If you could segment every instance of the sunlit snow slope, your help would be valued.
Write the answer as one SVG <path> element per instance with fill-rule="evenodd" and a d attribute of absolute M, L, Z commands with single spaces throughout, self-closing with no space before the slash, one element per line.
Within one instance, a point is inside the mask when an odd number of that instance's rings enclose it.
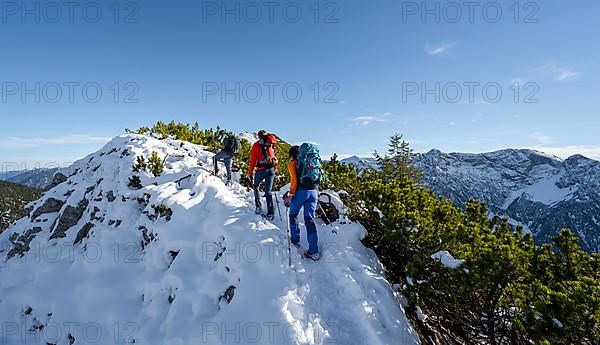
<path fill-rule="evenodd" d="M 285 209 L 281 209 L 284 221 L 267 222 L 253 213 L 251 193 L 236 183 L 230 189 L 209 172 L 213 154 L 196 145 L 173 140 L 160 140 L 138 135 L 124 135 L 114 139 L 101 150 L 74 164 L 67 179 L 30 205 L 28 216 L 0 235 L 0 319 L 2 344 L 100 344 L 123 343 L 176 345 L 181 344 L 414 344 L 418 342 L 388 283 L 382 276 L 382 267 L 375 255 L 360 243 L 365 231 L 362 226 L 345 221 L 328 226 L 320 225 L 321 262 L 302 260 L 297 249 L 292 250 L 292 268 L 288 267 Z M 154 150 L 165 160 L 165 172 L 159 177 L 131 171 L 137 155 L 149 156 Z M 128 188 L 129 178 L 135 174 L 141 177 L 142 189 Z M 158 205 L 166 205 L 172 212 L 158 212 Z M 305 233 L 302 226 L 302 244 L 306 247 Z"/>

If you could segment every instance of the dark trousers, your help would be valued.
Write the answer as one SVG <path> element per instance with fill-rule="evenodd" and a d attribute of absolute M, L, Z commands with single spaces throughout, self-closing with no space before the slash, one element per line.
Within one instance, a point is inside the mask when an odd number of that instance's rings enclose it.
<path fill-rule="evenodd" d="M 223 161 L 225 165 L 227 174 L 227 181 L 231 181 L 232 175 L 232 164 L 233 154 L 229 152 L 223 150 L 219 152 L 213 157 L 215 175 L 219 174 L 218 173 L 218 161 Z"/>
<path fill-rule="evenodd" d="M 254 184 L 255 204 L 257 208 L 262 208 L 261 198 L 259 194 L 259 188 L 260 184 L 264 181 L 264 189 L 267 206 L 267 214 L 271 215 L 274 214 L 274 209 L 272 191 L 275 175 L 275 171 L 273 167 L 269 169 L 261 170 L 256 170 L 254 177 Z"/>

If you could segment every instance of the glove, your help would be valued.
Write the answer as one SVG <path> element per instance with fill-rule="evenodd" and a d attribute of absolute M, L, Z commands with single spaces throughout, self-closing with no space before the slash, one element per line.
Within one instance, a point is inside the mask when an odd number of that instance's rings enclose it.
<path fill-rule="evenodd" d="M 284 201 L 284 205 L 287 207 L 289 207 L 293 198 L 293 195 L 289 195 L 289 194 L 290 193 L 286 192 L 283 197 Z"/>

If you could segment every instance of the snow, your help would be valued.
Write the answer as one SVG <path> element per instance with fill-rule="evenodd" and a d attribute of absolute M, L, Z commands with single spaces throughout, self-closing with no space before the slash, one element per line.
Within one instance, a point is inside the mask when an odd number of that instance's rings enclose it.
<path fill-rule="evenodd" d="M 417 306 L 415 310 L 415 313 L 419 321 L 424 322 L 427 320 L 428 316 L 424 314 L 420 307 Z"/>
<path fill-rule="evenodd" d="M 557 328 L 562 328 L 564 327 L 562 323 L 563 322 L 561 322 L 558 320 L 554 318 L 552 320 L 554 324 Z"/>
<path fill-rule="evenodd" d="M 257 140 L 258 142 L 258 138 L 257 134 L 248 132 L 243 132 L 239 134 L 239 138 L 242 139 L 244 139 L 248 141 L 250 145 L 253 145 Z"/>
<path fill-rule="evenodd" d="M 349 195 L 350 194 L 346 191 L 344 190 L 340 190 L 337 192 L 340 197 L 348 197 Z"/>
<path fill-rule="evenodd" d="M 510 197 L 506 199 L 506 200 L 502 206 L 503 209 L 507 209 L 516 199 L 524 195 L 530 200 L 535 202 L 539 202 L 545 205 L 550 206 L 559 202 L 567 200 L 573 197 L 574 194 L 577 190 L 577 188 L 560 188 L 556 185 L 565 174 L 565 170 L 561 169 L 559 173 L 555 174 L 550 174 L 545 178 L 538 181 L 522 189 L 512 192 Z"/>
<path fill-rule="evenodd" d="M 68 344 L 70 335 L 79 343 L 135 342 L 144 344 L 243 343 L 272 344 L 419 344 L 399 302 L 402 298 L 384 278 L 382 266 L 372 250 L 365 248 L 360 241 L 367 232 L 357 223 L 336 223 L 335 228 L 320 226 L 319 236 L 322 259 L 318 262 L 302 259 L 298 249 L 292 249 L 292 268 L 288 267 L 286 221 L 268 222 L 253 214 L 253 195 L 236 182 L 228 189 L 220 178 L 209 175 L 212 155 L 199 146 L 172 140 L 159 140 L 145 136 L 129 134 L 115 138 L 101 150 L 78 161 L 70 171 L 82 170 L 48 192 L 34 205 L 37 210 L 49 197 L 67 202 L 59 212 L 42 214 L 35 220 L 24 218 L 0 235 L 0 322 L 3 326 L 2 343 L 7 345 L 47 343 Z M 136 155 L 149 155 L 154 151 L 167 158 L 164 174 L 156 178 L 145 173 L 139 174 L 144 188 L 134 191 L 127 186 Z M 60 238 L 50 239 L 57 222 L 68 206 L 77 206 L 82 199 L 90 201 L 82 218 Z M 35 227 L 42 228 L 29 245 L 31 249 L 22 257 L 6 258 L 12 246 L 8 238 L 14 233 L 21 234 Z M 173 210 L 172 219 L 148 219 L 152 205 L 164 204 Z M 95 225 L 79 244 L 74 245 L 76 236 L 87 222 Z M 307 247 L 303 225 L 301 247 Z M 109 191 L 116 197 L 112 202 L 108 200 Z"/>
<path fill-rule="evenodd" d="M 441 262 L 441 264 L 448 268 L 452 269 L 456 269 L 461 266 L 464 262 L 464 260 L 459 260 L 454 258 L 448 251 L 444 250 L 443 250 L 431 255 L 432 260 L 433 259 Z"/>

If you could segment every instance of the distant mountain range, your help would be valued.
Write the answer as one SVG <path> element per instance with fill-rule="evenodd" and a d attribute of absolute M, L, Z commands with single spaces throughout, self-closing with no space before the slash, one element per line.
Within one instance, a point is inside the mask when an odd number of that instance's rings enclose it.
<path fill-rule="evenodd" d="M 53 169 L 37 169 L 31 170 L 13 171 L 3 172 L 0 176 L 0 180 L 14 183 L 26 186 L 33 188 L 45 190 L 51 185 L 53 178 L 54 174 L 60 170 L 55 168 Z"/>
<path fill-rule="evenodd" d="M 355 155 L 341 160 L 342 163 L 355 165 L 354 166 L 359 170 L 363 170 L 369 168 L 373 168 L 377 169 L 378 165 L 375 159 L 376 158 L 368 157 L 359 157 Z"/>
<path fill-rule="evenodd" d="M 432 150 L 416 157 L 413 165 L 423 171 L 423 183 L 438 195 L 450 199 L 458 206 L 464 207 L 468 200 L 475 198 L 488 204 L 492 213 L 508 217 L 511 223 L 523 225 L 525 231 L 530 231 L 538 243 L 547 243 L 562 228 L 569 228 L 576 232 L 580 238 L 582 247 L 587 251 L 596 252 L 600 251 L 600 162 L 578 155 L 572 156 L 565 160 L 538 151 L 509 149 L 486 153 L 477 154 L 459 153 L 444 153 L 438 150 Z M 376 161 L 368 158 L 351 157 L 341 161 L 347 163 L 352 163 L 360 169 L 367 167 L 376 167 Z"/>
<path fill-rule="evenodd" d="M 413 164 L 423 172 L 423 183 L 438 195 L 452 200 L 457 206 L 464 207 L 467 201 L 474 198 L 487 203 L 492 213 L 508 217 L 511 223 L 523 225 L 525 230 L 531 232 L 538 243 L 546 243 L 562 228 L 570 228 L 578 234 L 583 248 L 589 251 L 600 252 L 600 162 L 578 155 L 572 156 L 565 160 L 538 151 L 509 149 L 486 153 L 477 154 L 461 153 L 444 153 L 438 150 L 433 150 L 417 156 Z M 1 177 L 6 181 L 38 189 L 44 190 L 51 186 L 54 176 L 58 169 L 38 169 L 34 170 L 3 173 Z M 360 169 L 371 167 L 377 168 L 377 162 L 372 158 L 364 158 L 354 156 L 341 160 Z"/>

